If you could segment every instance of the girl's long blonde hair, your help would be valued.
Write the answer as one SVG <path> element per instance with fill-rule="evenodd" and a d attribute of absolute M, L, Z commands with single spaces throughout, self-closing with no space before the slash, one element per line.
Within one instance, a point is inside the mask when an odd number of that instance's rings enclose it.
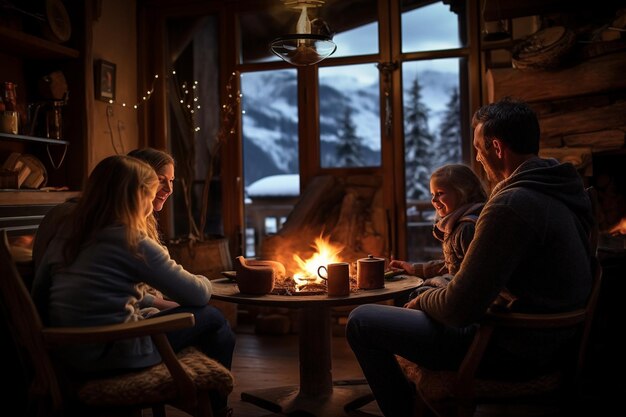
<path fill-rule="evenodd" d="M 113 225 L 125 225 L 126 241 L 130 250 L 136 253 L 138 243 L 142 235 L 151 236 L 156 235 L 154 222 L 150 220 L 152 216 L 146 216 L 147 199 L 151 203 L 159 183 L 158 178 L 154 170 L 150 165 L 135 158 L 123 155 L 115 155 L 103 159 L 94 169 L 90 175 L 81 197 L 73 211 L 72 231 L 64 252 L 65 263 L 70 264 L 77 256 L 82 246 L 90 241 L 100 230 Z"/>

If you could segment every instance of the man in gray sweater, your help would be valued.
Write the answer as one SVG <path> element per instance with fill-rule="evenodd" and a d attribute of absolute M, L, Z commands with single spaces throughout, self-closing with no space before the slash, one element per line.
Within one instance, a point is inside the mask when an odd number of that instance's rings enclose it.
<path fill-rule="evenodd" d="M 412 416 L 415 391 L 402 372 L 395 358 L 398 354 L 423 367 L 435 370 L 457 369 L 475 333 L 475 324 L 503 292 L 514 299 L 513 310 L 525 312 L 560 312 L 583 306 L 590 292 L 592 279 L 588 238 L 593 222 L 591 205 L 580 177 L 572 165 L 538 157 L 540 133 L 537 117 L 525 103 L 508 99 L 484 106 L 476 112 L 473 119 L 476 160 L 481 163 L 490 182 L 496 184 L 477 222 L 475 236 L 455 278 L 447 287 L 426 291 L 402 308 L 382 305 L 364 305 L 354 309 L 350 315 L 346 331 L 347 337 L 383 414 L 388 417 Z M 573 332 L 524 329 L 501 335 L 493 344 L 480 371 L 486 374 L 501 371 L 529 374 L 544 371 L 556 363 L 561 351 L 572 340 Z"/>

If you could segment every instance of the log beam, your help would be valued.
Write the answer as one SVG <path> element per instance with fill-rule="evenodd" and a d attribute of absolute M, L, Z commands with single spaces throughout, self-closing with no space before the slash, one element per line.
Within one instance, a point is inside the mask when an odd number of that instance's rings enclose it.
<path fill-rule="evenodd" d="M 550 116 L 546 116 L 540 119 L 540 126 L 542 138 L 561 137 L 568 135 L 618 128 L 624 124 L 624 116 L 626 113 L 626 101 L 620 101 L 608 106 L 590 108 L 578 111 Z"/>
<path fill-rule="evenodd" d="M 545 100 L 556 100 L 576 96 L 612 91 L 618 89 L 626 89 L 626 53 L 614 53 L 585 61 L 573 67 L 556 71 L 524 71 L 511 68 L 493 68 L 488 70 L 486 74 L 488 97 L 489 102 L 494 102 L 506 96 L 513 96 L 530 102 Z"/>

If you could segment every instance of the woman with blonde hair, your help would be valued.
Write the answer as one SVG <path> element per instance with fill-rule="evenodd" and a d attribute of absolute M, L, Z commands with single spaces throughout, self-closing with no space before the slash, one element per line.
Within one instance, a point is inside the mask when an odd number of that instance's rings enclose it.
<path fill-rule="evenodd" d="M 146 147 L 131 150 L 128 155 L 141 160 L 149 164 L 154 170 L 158 176 L 159 184 L 153 203 L 153 218 L 147 220 L 154 224 L 149 231 L 155 233 L 152 237 L 156 240 L 160 240 L 160 235 L 158 232 L 156 213 L 162 210 L 166 201 L 173 192 L 175 161 L 169 153 L 155 148 Z M 64 203 L 57 205 L 48 212 L 40 224 L 35 239 L 33 249 L 33 259 L 35 263 L 35 269 L 39 267 L 40 260 L 54 235 L 78 200 L 78 198 L 72 198 Z"/>
<path fill-rule="evenodd" d="M 146 220 L 150 223 L 147 231 L 154 240 L 161 241 L 161 235 L 158 228 L 157 215 L 163 208 L 166 201 L 173 192 L 175 161 L 169 153 L 155 148 L 147 147 L 131 150 L 128 155 L 146 162 L 153 168 L 157 175 L 159 183 L 153 202 L 153 214 Z M 68 219 L 68 215 L 78 201 L 78 198 L 72 198 L 64 203 L 57 205 L 49 211 L 39 225 L 35 238 L 32 250 L 35 272 L 38 268 L 42 258 L 50 242 L 60 227 L 70 227 L 67 225 L 73 223 L 73 219 Z M 144 296 L 139 300 L 139 304 L 142 309 L 142 314 L 147 316 L 168 308 L 175 307 L 179 304 L 163 298 L 162 294 L 144 284 L 143 289 Z"/>
<path fill-rule="evenodd" d="M 156 171 L 159 181 L 159 186 L 153 202 L 154 215 L 162 210 L 167 199 L 173 192 L 175 162 L 172 156 L 168 153 L 161 150 L 149 147 L 131 150 L 128 155 L 136 158 L 148 163 Z"/>
<path fill-rule="evenodd" d="M 101 325 L 142 320 L 137 301 L 142 295 L 140 288 L 144 283 L 160 291 L 180 306 L 161 311 L 158 316 L 178 312 L 192 312 L 195 317 L 195 326 L 168 334 L 169 341 L 175 351 L 194 345 L 230 369 L 235 341 L 234 333 L 220 311 L 208 304 L 211 294 L 211 283 L 206 277 L 191 274 L 170 258 L 166 249 L 152 237 L 156 232 L 152 221 L 153 201 L 159 187 L 158 176 L 150 165 L 130 156 L 116 155 L 104 159 L 93 170 L 82 195 L 71 212 L 72 226 L 59 229 L 46 251 L 35 276 L 32 291 L 33 298 L 45 322 L 50 325 L 64 327 Z M 151 338 L 145 337 L 103 345 L 97 344 L 69 349 L 61 353 L 68 365 L 81 372 L 112 372 L 155 365 L 161 360 Z M 226 410 L 226 398 L 212 398 L 213 407 L 218 415 Z"/>

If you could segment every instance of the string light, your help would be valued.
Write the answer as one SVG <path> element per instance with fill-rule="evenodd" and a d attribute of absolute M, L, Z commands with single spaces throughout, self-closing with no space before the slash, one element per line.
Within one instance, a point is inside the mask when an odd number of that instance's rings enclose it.
<path fill-rule="evenodd" d="M 243 96 L 240 90 L 233 94 L 233 85 L 237 76 L 237 72 L 232 72 L 226 86 L 227 99 L 226 103 L 222 104 L 222 118 L 217 136 L 217 148 L 227 139 L 228 135 L 232 135 L 237 131 L 235 129 L 238 118 L 235 117 L 238 110 Z M 244 114 L 245 113 L 242 109 L 240 113 Z"/>
<path fill-rule="evenodd" d="M 227 136 L 235 133 L 235 124 L 238 119 L 234 117 L 239 107 L 243 96 L 240 91 L 232 93 L 234 80 L 237 75 L 237 72 L 232 72 L 230 77 L 226 86 L 227 98 L 226 103 L 222 104 L 222 121 L 217 135 L 218 143 L 224 142 L 227 138 Z M 189 118 L 190 125 L 195 125 L 194 115 L 196 111 L 201 109 L 198 96 L 199 86 L 198 81 L 194 81 L 190 88 L 187 82 L 180 84 L 176 81 L 176 71 L 172 69 L 171 76 L 175 80 L 175 85 L 180 85 L 179 102 Z M 108 105 L 116 105 L 126 108 L 131 107 L 136 110 L 152 97 L 159 75 L 155 74 L 152 80 L 150 87 L 137 103 L 130 105 L 125 102 L 118 103 L 114 100 L 108 100 Z M 191 129 L 195 132 L 200 132 L 200 126 L 195 126 Z M 241 110 L 241 114 L 245 114 L 245 110 Z"/>
<path fill-rule="evenodd" d="M 176 86 L 179 86 L 178 97 L 179 95 L 179 102 L 186 117 L 192 132 L 200 132 L 200 127 L 196 125 L 196 119 L 195 115 L 196 111 L 200 109 L 198 93 L 198 81 L 194 81 L 192 85 L 185 81 L 179 83 L 176 76 L 176 71 L 172 70 L 172 78 Z"/>
<path fill-rule="evenodd" d="M 156 81 L 159 77 L 159 75 L 155 74 L 152 81 L 150 88 L 146 93 L 137 103 L 132 105 L 132 108 L 136 110 L 143 104 L 151 98 L 154 91 Z M 109 105 L 115 105 L 120 106 L 125 108 L 130 107 L 126 102 L 118 103 L 115 100 L 109 99 L 108 102 Z"/>
<path fill-rule="evenodd" d="M 216 139 L 209 148 L 209 163 L 204 180 L 204 184 L 202 196 L 201 217 L 200 230 L 204 230 L 206 225 L 207 211 L 208 208 L 207 203 L 209 199 L 210 189 L 215 168 L 221 146 L 225 143 L 230 136 L 235 134 L 236 130 L 235 128 L 238 120 L 237 113 L 239 109 L 242 95 L 238 90 L 237 95 L 232 94 L 233 85 L 237 76 L 237 72 L 232 72 L 226 85 L 227 101 L 222 106 L 221 118 L 218 131 L 216 135 Z"/>

